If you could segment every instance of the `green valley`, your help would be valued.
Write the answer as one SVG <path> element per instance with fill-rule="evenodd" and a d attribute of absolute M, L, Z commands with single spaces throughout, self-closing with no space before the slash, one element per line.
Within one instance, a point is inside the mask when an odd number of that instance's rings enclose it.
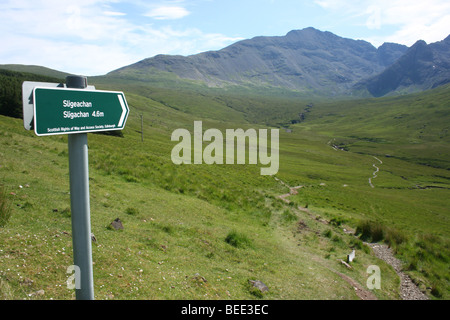
<path fill-rule="evenodd" d="M 102 134 L 89 134 L 89 152 L 92 231 L 96 240 L 93 244 L 95 299 L 274 299 L 401 299 L 400 279 L 394 268 L 375 256 L 367 242 L 386 243 L 403 263 L 403 269 L 430 299 L 448 299 L 450 295 L 450 214 L 449 210 L 450 188 L 450 85 L 445 85 L 425 92 L 382 98 L 348 98 L 325 99 L 285 90 L 267 89 L 208 88 L 192 82 L 167 79 L 168 86 L 138 80 L 107 76 L 90 78 L 89 83 L 99 89 L 124 91 L 131 111 L 122 137 Z M 22 119 L 0 115 L 0 299 L 74 299 L 74 291 L 67 288 L 67 268 L 73 263 L 72 254 L 67 135 L 38 137 L 23 128 Z M 280 130 L 280 167 L 276 176 L 260 176 L 260 165 L 175 165 L 171 160 L 171 134 L 175 129 L 184 128 L 192 132 L 194 121 L 203 121 L 203 129 L 276 128 Z M 368 266 L 379 265 L 381 272 L 381 289 L 368 290 Z M 263 281 L 270 289 L 262 293 L 250 285 L 251 280 Z M 357 254 L 349 269 L 342 262 L 353 249 Z M 113 230 L 109 224 L 118 217 L 123 223 L 124 230 Z"/>

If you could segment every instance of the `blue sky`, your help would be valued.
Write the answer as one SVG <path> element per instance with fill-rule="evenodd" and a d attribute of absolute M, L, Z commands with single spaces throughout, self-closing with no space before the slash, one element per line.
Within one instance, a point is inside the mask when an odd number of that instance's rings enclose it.
<path fill-rule="evenodd" d="M 281 36 L 292 30 L 313 27 L 323 31 L 329 31 L 343 37 L 367 40 L 377 47 L 385 42 L 395 42 L 410 46 L 420 39 L 429 43 L 443 40 L 450 32 L 450 0 L 364 0 L 360 1 L 342 0 L 150 0 L 79 0 L 75 1 L 59 0 L 0 0 L 0 64 L 14 63 L 40 65 L 74 74 L 99 75 L 158 54 L 173 54 L 188 55 L 210 50 L 218 50 L 237 41 L 258 36 Z"/>

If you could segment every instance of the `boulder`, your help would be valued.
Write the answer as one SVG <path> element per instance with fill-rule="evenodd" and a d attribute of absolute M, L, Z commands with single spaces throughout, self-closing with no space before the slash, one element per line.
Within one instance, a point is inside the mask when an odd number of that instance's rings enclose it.
<path fill-rule="evenodd" d="M 249 280 L 249 283 L 254 287 L 258 289 L 261 293 L 265 292 L 269 290 L 268 288 L 262 281 L 258 280 Z"/>
<path fill-rule="evenodd" d="M 117 219 L 115 219 L 112 223 L 111 221 L 110 227 L 115 230 L 120 230 L 124 229 L 122 222 L 118 217 Z"/>

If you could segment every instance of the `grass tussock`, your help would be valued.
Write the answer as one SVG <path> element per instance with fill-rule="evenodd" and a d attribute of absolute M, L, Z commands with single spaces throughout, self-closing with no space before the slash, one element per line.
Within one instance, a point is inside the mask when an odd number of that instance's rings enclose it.
<path fill-rule="evenodd" d="M 282 221 L 286 223 L 290 223 L 298 220 L 298 217 L 293 213 L 289 210 L 284 210 L 282 214 L 281 215 Z"/>
<path fill-rule="evenodd" d="M 0 187 L 0 227 L 4 227 L 6 225 L 9 220 L 11 216 L 11 208 L 10 203 L 7 198 L 5 189 L 4 187 Z"/>
<path fill-rule="evenodd" d="M 377 242 L 383 241 L 390 245 L 399 245 L 407 241 L 407 237 L 400 231 L 396 229 L 387 227 L 379 222 L 366 220 L 362 220 L 358 225 L 355 233 L 362 241 Z"/>
<path fill-rule="evenodd" d="M 242 248 L 253 247 L 253 243 L 252 242 L 245 234 L 244 234 L 234 230 L 230 231 L 225 239 L 225 242 L 237 248 Z"/>

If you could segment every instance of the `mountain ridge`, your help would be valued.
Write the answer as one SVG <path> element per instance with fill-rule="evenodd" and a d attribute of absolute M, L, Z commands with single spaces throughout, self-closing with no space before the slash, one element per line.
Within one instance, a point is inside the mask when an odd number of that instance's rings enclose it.
<path fill-rule="evenodd" d="M 319 94 L 336 95 L 347 94 L 353 90 L 353 86 L 361 80 L 380 73 L 388 66 L 392 64 L 407 51 L 408 47 L 398 44 L 386 43 L 378 48 L 363 40 L 356 40 L 340 37 L 328 31 L 321 31 L 311 27 L 300 30 L 292 30 L 284 36 L 261 36 L 239 41 L 218 51 L 209 51 L 189 56 L 171 55 L 158 55 L 121 68 L 108 73 L 108 76 L 129 76 L 133 73 L 141 74 L 146 73 L 165 72 L 183 79 L 199 81 L 212 87 L 218 87 L 230 85 L 246 85 L 276 87 Z"/>
<path fill-rule="evenodd" d="M 450 52 L 450 35 L 447 38 L 441 41 L 429 44 L 422 40 L 418 40 L 414 45 L 410 47 L 404 55 L 378 75 L 361 82 L 357 86 L 366 87 L 371 94 L 376 97 L 382 96 L 399 90 L 410 91 L 431 89 L 450 82 L 450 58 L 448 53 Z"/>
<path fill-rule="evenodd" d="M 429 44 L 419 39 L 412 47 L 399 44 L 386 42 L 377 48 L 367 41 L 344 38 L 327 31 L 321 31 L 310 27 L 300 30 L 293 30 L 282 36 L 260 36 L 239 41 L 217 51 L 208 51 L 188 56 L 160 54 L 114 70 L 102 76 L 92 77 L 109 81 L 138 81 L 146 85 L 184 87 L 197 89 L 199 85 L 215 88 L 255 89 L 259 92 L 272 91 L 276 92 L 291 91 L 307 96 L 326 97 L 379 97 L 427 90 L 450 82 L 450 35 L 444 40 Z M 0 68 L 22 72 L 28 70 L 33 73 L 63 77 L 66 73 L 38 66 L 8 65 L 0 65 Z"/>

